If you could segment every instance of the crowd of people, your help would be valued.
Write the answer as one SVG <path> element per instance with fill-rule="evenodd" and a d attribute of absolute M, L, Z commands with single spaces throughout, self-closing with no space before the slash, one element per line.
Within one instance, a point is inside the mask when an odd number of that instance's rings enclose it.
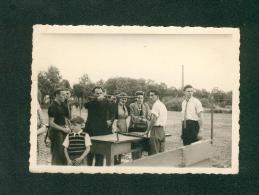
<path fill-rule="evenodd" d="M 74 165 L 72 166 L 84 165 L 93 166 L 93 161 L 95 166 L 103 166 L 104 162 L 104 156 L 100 154 L 91 153 L 91 136 L 108 135 L 114 133 L 141 132 L 149 138 L 149 148 L 148 155 L 153 155 L 165 151 L 165 146 L 166 138 L 165 131 L 167 120 L 167 110 L 165 105 L 160 99 L 160 94 L 155 90 L 151 90 L 148 94 L 151 105 L 152 104 L 151 108 L 144 100 L 145 94 L 143 91 L 136 91 L 135 96 L 135 102 L 128 105 L 127 102 L 129 97 L 124 91 L 116 96 L 116 101 L 106 98 L 104 88 L 97 86 L 92 89 L 93 97 L 91 100 L 84 104 L 84 108 L 88 111 L 86 120 L 79 116 L 71 114 L 71 107 L 69 104 L 69 100 L 71 93 L 67 90 L 59 88 L 54 93 L 54 99 L 48 108 L 48 115 L 49 121 L 48 136 L 51 142 L 51 165 Z M 203 109 L 201 103 L 197 98 L 193 97 L 193 87 L 189 85 L 184 86 L 185 99 L 182 103 L 182 133 L 181 138 L 184 145 L 188 145 L 201 139 L 200 133 L 202 129 L 202 123 L 203 119 L 202 114 Z M 138 159 L 142 157 L 142 151 L 134 151 L 131 155 L 133 160 Z M 121 164 L 122 154 L 114 156 L 114 164 Z M 38 111 L 38 121 L 41 121 L 40 110 Z M 133 143 L 132 149 L 139 147 Z"/>

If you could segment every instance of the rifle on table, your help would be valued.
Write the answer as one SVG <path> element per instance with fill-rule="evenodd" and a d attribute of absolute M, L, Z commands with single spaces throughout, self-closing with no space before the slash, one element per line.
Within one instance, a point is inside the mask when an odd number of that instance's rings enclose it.
<path fill-rule="evenodd" d="M 143 134 L 142 132 L 138 133 L 140 132 L 133 132 L 123 133 L 119 132 L 119 134 L 127 136 L 137 137 L 149 139 L 148 138 L 145 131 Z"/>
<path fill-rule="evenodd" d="M 120 94 L 116 95 L 104 95 L 105 98 L 109 99 L 119 97 L 118 95 Z M 95 96 L 87 96 L 85 97 L 92 100 L 98 98 Z M 137 98 L 137 96 L 131 96 L 127 95 L 129 96 L 124 96 L 129 99 Z"/>

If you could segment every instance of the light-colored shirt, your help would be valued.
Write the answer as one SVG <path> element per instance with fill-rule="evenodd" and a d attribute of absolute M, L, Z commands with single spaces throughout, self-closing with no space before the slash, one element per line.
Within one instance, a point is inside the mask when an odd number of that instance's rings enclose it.
<path fill-rule="evenodd" d="M 37 129 L 39 129 L 42 125 L 43 121 L 41 113 L 42 111 L 39 103 L 37 100 Z"/>
<path fill-rule="evenodd" d="M 37 100 L 37 110 L 41 111 L 41 108 L 39 102 Z"/>
<path fill-rule="evenodd" d="M 203 111 L 203 108 L 201 102 L 197 98 L 193 97 L 191 97 L 188 102 L 185 100 L 182 102 L 182 120 L 184 120 L 185 111 L 185 107 L 186 109 L 186 120 L 193 120 L 198 121 L 199 119 L 199 118 L 198 114 Z M 186 108 L 186 103 L 187 103 L 187 107 Z"/>
<path fill-rule="evenodd" d="M 158 99 L 153 105 L 152 107 L 151 114 L 154 114 L 157 118 L 156 122 L 155 122 L 154 126 L 164 126 L 162 127 L 166 126 L 167 118 L 167 110 L 164 104 Z"/>
<path fill-rule="evenodd" d="M 86 132 L 85 135 L 85 147 L 88 147 L 92 145 L 91 140 L 88 134 Z M 69 144 L 69 134 L 68 134 L 65 139 L 63 143 L 63 146 L 66 148 L 68 148 Z M 74 136 L 76 136 L 76 134 L 80 135 L 78 134 L 82 133 L 82 130 L 78 132 L 78 133 L 73 132 Z"/>

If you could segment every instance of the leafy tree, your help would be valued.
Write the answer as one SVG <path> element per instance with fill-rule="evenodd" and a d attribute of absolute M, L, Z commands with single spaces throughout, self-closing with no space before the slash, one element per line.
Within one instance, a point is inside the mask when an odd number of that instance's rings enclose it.
<path fill-rule="evenodd" d="M 213 97 L 217 104 L 222 103 L 220 102 L 224 101 L 224 92 L 223 92 L 220 90 L 219 90 L 215 93 L 213 93 Z"/>
<path fill-rule="evenodd" d="M 105 80 L 101 79 L 95 83 L 97 84 L 95 85 L 103 87 L 105 82 L 103 81 Z"/>
<path fill-rule="evenodd" d="M 182 103 L 183 99 L 181 98 L 174 98 L 170 99 L 166 101 L 165 100 L 165 105 L 168 110 L 171 111 L 181 111 L 182 109 Z"/>
<path fill-rule="evenodd" d="M 108 94 L 117 94 L 121 92 L 125 92 L 129 94 L 129 90 L 131 86 L 130 81 L 129 83 L 128 78 L 116 77 L 118 78 L 111 78 L 106 81 L 104 86 L 106 89 Z"/>
<path fill-rule="evenodd" d="M 43 99 L 41 98 L 48 94 L 50 94 L 50 88 L 51 84 L 49 80 L 47 78 L 46 72 L 41 71 L 40 73 L 39 71 L 38 78 L 38 90 L 40 91 L 41 95 L 42 96 L 38 98 L 41 99 Z"/>
<path fill-rule="evenodd" d="M 225 96 L 226 101 L 226 105 L 232 105 L 232 91 L 230 91 L 226 93 Z"/>
<path fill-rule="evenodd" d="M 106 81 L 104 85 L 104 86 L 109 94 L 117 94 L 121 92 L 125 92 L 129 95 L 134 95 L 136 91 L 141 90 L 145 92 L 147 91 L 146 82 L 144 79 L 136 79 L 120 77 L 114 77 L 116 78 L 111 78 Z"/>
<path fill-rule="evenodd" d="M 46 95 L 50 95 L 53 99 L 53 94 L 55 89 L 59 87 L 60 87 L 60 82 L 62 78 L 60 74 L 59 75 L 59 70 L 55 67 L 54 66 L 50 66 L 47 72 L 41 71 L 38 75 L 38 88 L 40 91 L 43 97 Z"/>
<path fill-rule="evenodd" d="M 210 107 L 210 103 L 208 99 L 206 98 L 201 98 L 200 100 L 201 102 L 203 107 L 208 108 Z"/>
<path fill-rule="evenodd" d="M 165 96 L 167 92 L 167 85 L 165 83 L 161 83 L 157 86 L 159 87 L 159 91 L 162 96 Z"/>
<path fill-rule="evenodd" d="M 166 94 L 164 95 L 174 97 L 178 97 L 178 91 L 175 87 L 171 87 L 166 90 Z"/>
<path fill-rule="evenodd" d="M 95 84 L 94 83 L 90 83 L 88 84 L 83 86 L 83 98 L 86 99 L 87 97 L 92 95 L 92 89 L 94 88 Z"/>
<path fill-rule="evenodd" d="M 83 97 L 84 90 L 84 86 L 80 84 L 74 84 L 73 87 L 73 92 L 74 96 L 75 96 L 79 99 L 81 97 Z"/>
<path fill-rule="evenodd" d="M 55 66 L 50 66 L 48 69 L 47 73 L 47 77 L 51 83 L 58 85 L 59 85 L 62 78 L 59 72 L 58 68 L 54 67 Z"/>
<path fill-rule="evenodd" d="M 203 98 L 208 98 L 210 93 L 204 89 L 200 90 L 199 89 L 195 89 L 194 96 L 200 99 Z"/>
<path fill-rule="evenodd" d="M 68 80 L 64 79 L 65 80 L 62 80 L 60 85 L 62 86 L 60 87 L 67 89 L 71 89 L 71 88 L 70 84 Z"/>
<path fill-rule="evenodd" d="M 80 77 L 79 82 L 80 88 L 79 86 L 80 92 L 80 97 L 83 98 L 83 101 L 89 96 L 92 94 L 92 90 L 95 85 L 95 84 L 91 82 L 90 78 L 87 73 L 86 73 L 81 76 L 83 77 Z"/>
<path fill-rule="evenodd" d="M 91 81 L 88 75 L 89 74 L 84 73 L 86 74 L 81 75 L 83 76 L 79 78 L 79 84 L 86 85 L 90 83 L 91 83 Z"/>

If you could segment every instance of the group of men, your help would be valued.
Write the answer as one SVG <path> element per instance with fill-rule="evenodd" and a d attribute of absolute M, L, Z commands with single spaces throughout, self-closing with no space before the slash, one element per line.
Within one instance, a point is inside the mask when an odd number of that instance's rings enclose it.
<path fill-rule="evenodd" d="M 62 144 L 67 134 L 70 133 L 69 124 L 70 111 L 65 102 L 67 94 L 66 90 L 58 89 L 54 93 L 55 98 L 48 110 L 49 120 L 49 125 L 52 130 L 51 133 L 51 143 L 52 165 L 66 165 L 66 159 L 64 153 L 64 148 Z M 87 110 L 88 114 L 84 130 L 90 137 L 94 136 L 105 135 L 111 134 L 112 123 L 114 119 L 112 102 L 105 98 L 104 89 L 99 86 L 95 86 L 92 91 L 94 98 L 92 101 L 87 102 L 84 106 Z M 166 107 L 162 101 L 160 101 L 160 94 L 155 90 L 151 90 L 148 95 L 152 105 L 151 114 L 146 133 L 149 137 L 149 155 L 151 155 L 165 151 L 165 129 L 167 121 L 167 111 Z M 181 137 L 183 141 L 183 145 L 187 145 L 197 141 L 200 139 L 199 133 L 202 128 L 202 106 L 200 101 L 193 96 L 193 88 L 190 84 L 184 87 L 185 99 L 182 103 L 182 133 Z M 93 159 L 95 159 L 95 166 L 103 166 L 104 156 L 99 154 L 94 154 L 89 152 L 87 156 L 87 165 L 91 166 L 93 163 Z"/>

